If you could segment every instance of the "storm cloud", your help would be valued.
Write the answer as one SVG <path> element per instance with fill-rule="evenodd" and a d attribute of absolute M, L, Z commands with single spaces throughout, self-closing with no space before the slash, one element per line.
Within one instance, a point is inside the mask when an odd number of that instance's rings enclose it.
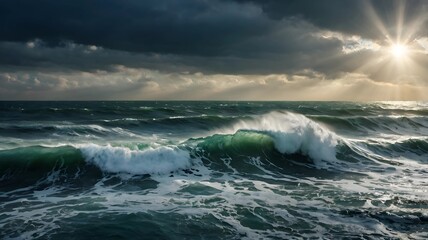
<path fill-rule="evenodd" d="M 138 99 L 142 98 L 181 99 L 186 96 L 190 99 L 203 99 L 205 95 L 215 99 L 260 99 L 268 90 L 276 93 L 273 99 L 285 99 L 283 92 L 301 87 L 316 86 L 325 81 L 344 84 L 348 81 L 373 84 L 397 84 L 398 77 L 402 84 L 414 84 L 425 85 L 427 73 L 425 69 L 428 42 L 426 10 L 428 3 L 420 0 L 380 0 L 376 1 L 332 0 L 311 1 L 307 0 L 267 1 L 249 0 L 188 0 L 184 1 L 168 0 L 124 0 L 78 0 L 74 1 L 30 0 L 0 1 L 0 91 L 2 99 L 41 99 L 44 92 L 51 91 L 50 97 L 57 99 L 67 99 L 91 97 L 102 99 L 114 97 Z M 389 39 L 395 39 L 402 34 L 415 51 L 411 66 L 399 72 L 390 59 L 381 58 Z M 239 78 L 239 84 L 224 85 L 224 81 L 231 81 Z M 288 81 L 265 81 L 260 79 L 272 79 L 272 77 Z M 151 72 L 151 78 L 140 77 Z"/>

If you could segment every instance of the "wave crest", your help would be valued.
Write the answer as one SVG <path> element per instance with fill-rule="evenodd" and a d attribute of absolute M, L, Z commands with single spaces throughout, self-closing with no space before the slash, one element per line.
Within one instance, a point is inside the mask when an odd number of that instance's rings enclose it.
<path fill-rule="evenodd" d="M 258 117 L 251 120 L 244 120 L 237 123 L 230 129 L 225 130 L 234 133 L 235 133 L 241 130 L 246 130 L 260 132 L 264 133 L 272 137 L 276 149 L 283 154 L 301 153 L 308 156 L 315 161 L 316 164 L 320 164 L 321 160 L 328 161 L 332 161 L 336 160 L 336 147 L 338 143 L 338 138 L 335 133 L 332 132 L 315 122 L 302 115 L 286 112 L 272 112 Z"/>

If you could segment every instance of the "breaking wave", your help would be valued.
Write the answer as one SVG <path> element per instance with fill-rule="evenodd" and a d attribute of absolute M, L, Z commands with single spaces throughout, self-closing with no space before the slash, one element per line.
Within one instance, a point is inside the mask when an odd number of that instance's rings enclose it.
<path fill-rule="evenodd" d="M 142 150 L 132 150 L 128 148 L 108 146 L 101 146 L 93 144 L 89 144 L 79 148 L 86 161 L 94 164 L 104 171 L 109 172 L 117 173 L 121 172 L 135 174 L 165 174 L 179 170 L 189 168 L 192 164 L 190 158 L 189 152 L 173 147 L 169 147 L 165 146 L 156 148 L 150 148 Z"/>
<path fill-rule="evenodd" d="M 232 128 L 224 130 L 227 132 L 231 131 L 236 133 L 243 130 L 246 131 L 253 131 L 271 137 L 276 150 L 284 154 L 289 154 L 300 153 L 309 157 L 317 163 L 321 165 L 321 161 L 336 161 L 336 147 L 339 141 L 338 136 L 333 132 L 304 116 L 287 112 L 273 112 L 268 114 L 260 116 L 250 120 L 243 120 L 234 125 Z"/>

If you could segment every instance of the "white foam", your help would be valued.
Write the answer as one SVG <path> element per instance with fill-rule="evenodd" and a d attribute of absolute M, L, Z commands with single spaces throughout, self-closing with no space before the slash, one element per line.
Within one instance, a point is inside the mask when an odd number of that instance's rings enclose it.
<path fill-rule="evenodd" d="M 93 144 L 89 144 L 78 147 L 87 161 L 96 165 L 104 171 L 115 173 L 146 174 L 165 174 L 187 168 L 191 167 L 192 163 L 189 152 L 173 147 L 164 146 L 156 148 L 151 147 L 143 150 L 133 150 L 123 147 L 114 147 L 110 145 L 104 146 Z"/>
<path fill-rule="evenodd" d="M 226 130 L 234 133 L 239 130 L 246 130 L 261 131 L 267 133 L 273 138 L 276 149 L 280 152 L 290 154 L 299 152 L 305 155 L 307 155 L 319 164 L 321 160 L 328 161 L 336 160 L 336 150 L 335 148 L 338 142 L 338 138 L 335 133 L 332 132 L 315 122 L 302 115 L 286 112 L 273 112 L 257 117 L 251 120 L 243 120 L 236 124 L 230 129 Z"/>

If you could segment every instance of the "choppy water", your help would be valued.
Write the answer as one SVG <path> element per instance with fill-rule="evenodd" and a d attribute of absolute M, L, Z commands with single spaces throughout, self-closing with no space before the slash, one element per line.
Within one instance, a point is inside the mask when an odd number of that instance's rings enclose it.
<path fill-rule="evenodd" d="M 97 239 L 120 238 L 195 239 L 263 239 L 303 238 L 428 239 L 428 102 L 390 102 L 368 103 L 322 102 L 0 102 L 0 239 Z"/>

